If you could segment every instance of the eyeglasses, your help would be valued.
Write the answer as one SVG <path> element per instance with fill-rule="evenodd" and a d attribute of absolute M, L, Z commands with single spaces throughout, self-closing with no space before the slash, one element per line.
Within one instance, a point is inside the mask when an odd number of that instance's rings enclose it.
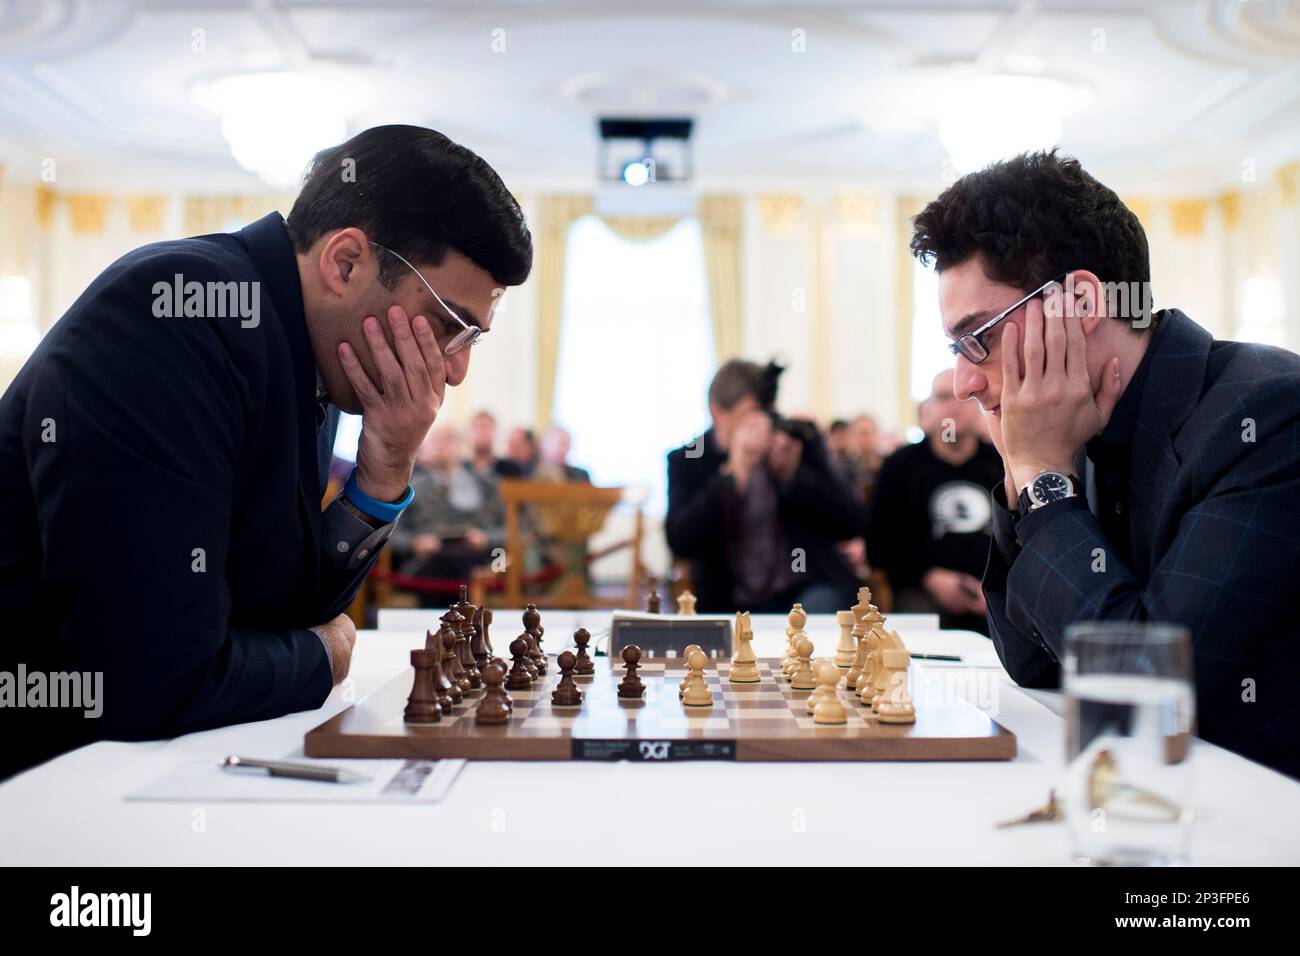
<path fill-rule="evenodd" d="M 1020 307 L 1052 286 L 1063 284 L 1067 272 L 1047 281 L 1031 292 L 975 330 L 963 334 L 947 346 L 952 354 L 966 357 L 972 364 L 981 364 L 987 359 L 989 353 L 983 338 L 986 333 Z"/>
<path fill-rule="evenodd" d="M 470 325 L 445 303 L 420 272 L 406 259 L 396 252 L 370 239 L 370 244 L 396 258 L 408 267 L 420 280 L 447 314 L 462 327 L 441 350 L 446 355 L 474 346 L 488 330 Z"/>

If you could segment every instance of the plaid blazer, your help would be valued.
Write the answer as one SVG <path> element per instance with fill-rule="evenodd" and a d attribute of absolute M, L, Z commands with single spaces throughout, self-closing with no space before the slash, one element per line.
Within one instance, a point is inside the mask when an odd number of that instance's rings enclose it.
<path fill-rule="evenodd" d="M 1300 355 L 1268 346 L 1218 341 L 1176 309 L 1160 314 L 1133 437 L 1130 482 L 1131 563 L 1118 559 L 1086 501 L 1078 498 L 1052 506 L 1054 514 L 1025 534 L 994 490 L 995 534 L 984 582 L 991 636 L 1005 668 L 1020 685 L 1056 686 L 1067 625 L 1090 620 L 1146 620 L 1184 624 L 1192 634 L 1200 737 L 1300 778 Z M 1093 572 L 1096 548 L 1106 552 L 1105 572 Z"/>

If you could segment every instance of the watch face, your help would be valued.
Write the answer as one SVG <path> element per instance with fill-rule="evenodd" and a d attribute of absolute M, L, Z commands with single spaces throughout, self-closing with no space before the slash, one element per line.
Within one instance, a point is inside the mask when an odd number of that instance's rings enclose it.
<path fill-rule="evenodd" d="M 1067 476 L 1058 473 L 1048 472 L 1037 476 L 1032 485 L 1032 495 L 1041 505 L 1069 497 L 1071 493 L 1071 485 Z"/>

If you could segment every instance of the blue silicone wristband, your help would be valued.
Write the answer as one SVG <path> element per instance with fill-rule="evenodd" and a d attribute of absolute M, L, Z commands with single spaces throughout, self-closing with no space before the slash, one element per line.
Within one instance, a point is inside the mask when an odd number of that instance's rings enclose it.
<path fill-rule="evenodd" d="M 388 523 L 394 522 L 411 502 L 414 496 L 413 488 L 408 486 L 405 493 L 400 500 L 394 503 L 382 502 L 367 495 L 361 491 L 357 483 L 356 470 L 354 469 L 344 486 L 344 494 L 353 505 L 373 518 Z"/>

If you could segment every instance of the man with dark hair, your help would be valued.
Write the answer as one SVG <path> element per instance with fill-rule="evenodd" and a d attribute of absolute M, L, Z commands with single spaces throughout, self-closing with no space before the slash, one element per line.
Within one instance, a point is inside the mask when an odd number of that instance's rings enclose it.
<path fill-rule="evenodd" d="M 712 428 L 688 445 L 671 452 L 668 458 L 668 509 L 664 525 L 672 553 L 693 562 L 692 586 L 701 612 L 782 612 L 798 601 L 811 613 L 835 611 L 850 603 L 858 581 L 834 543 L 858 536 L 862 524 L 845 487 L 834 473 L 817 430 L 811 423 L 785 421 L 774 413 L 777 368 L 733 358 L 717 371 L 708 392 Z"/>
<path fill-rule="evenodd" d="M 154 244 L 125 255 L 97 278 L 44 339 L 0 402 L 0 603 L 7 616 L 0 671 L 102 674 L 102 717 L 83 720 L 81 712 L 5 708 L 0 774 L 93 739 L 153 739 L 317 707 L 348 671 L 355 630 L 343 612 L 409 501 L 413 457 L 441 406 L 446 385 L 458 385 L 468 373 L 469 347 L 488 329 L 502 290 L 526 279 L 533 247 L 521 210 L 498 176 L 479 157 L 431 129 L 389 125 L 369 130 L 315 158 L 287 223 L 275 212 L 237 232 Z M 363 418 L 356 465 L 343 493 L 321 510 L 339 408 Z"/>
<path fill-rule="evenodd" d="M 1204 738 L 1296 776 L 1300 773 L 1300 637 L 1292 599 L 1300 579 L 1300 356 L 1277 348 L 1217 340 L 1177 309 L 1150 312 L 1148 247 L 1141 224 L 1116 196 L 1072 160 L 1052 152 L 1024 155 L 961 178 L 915 218 L 911 250 L 939 271 L 941 316 L 957 357 L 955 394 L 980 402 L 1004 466 L 1004 481 L 994 490 L 994 539 L 983 581 L 992 639 L 1011 677 L 1028 686 L 1055 686 L 1069 623 L 1092 620 L 1148 620 L 1184 624 L 1193 636 L 1199 732 Z"/>

